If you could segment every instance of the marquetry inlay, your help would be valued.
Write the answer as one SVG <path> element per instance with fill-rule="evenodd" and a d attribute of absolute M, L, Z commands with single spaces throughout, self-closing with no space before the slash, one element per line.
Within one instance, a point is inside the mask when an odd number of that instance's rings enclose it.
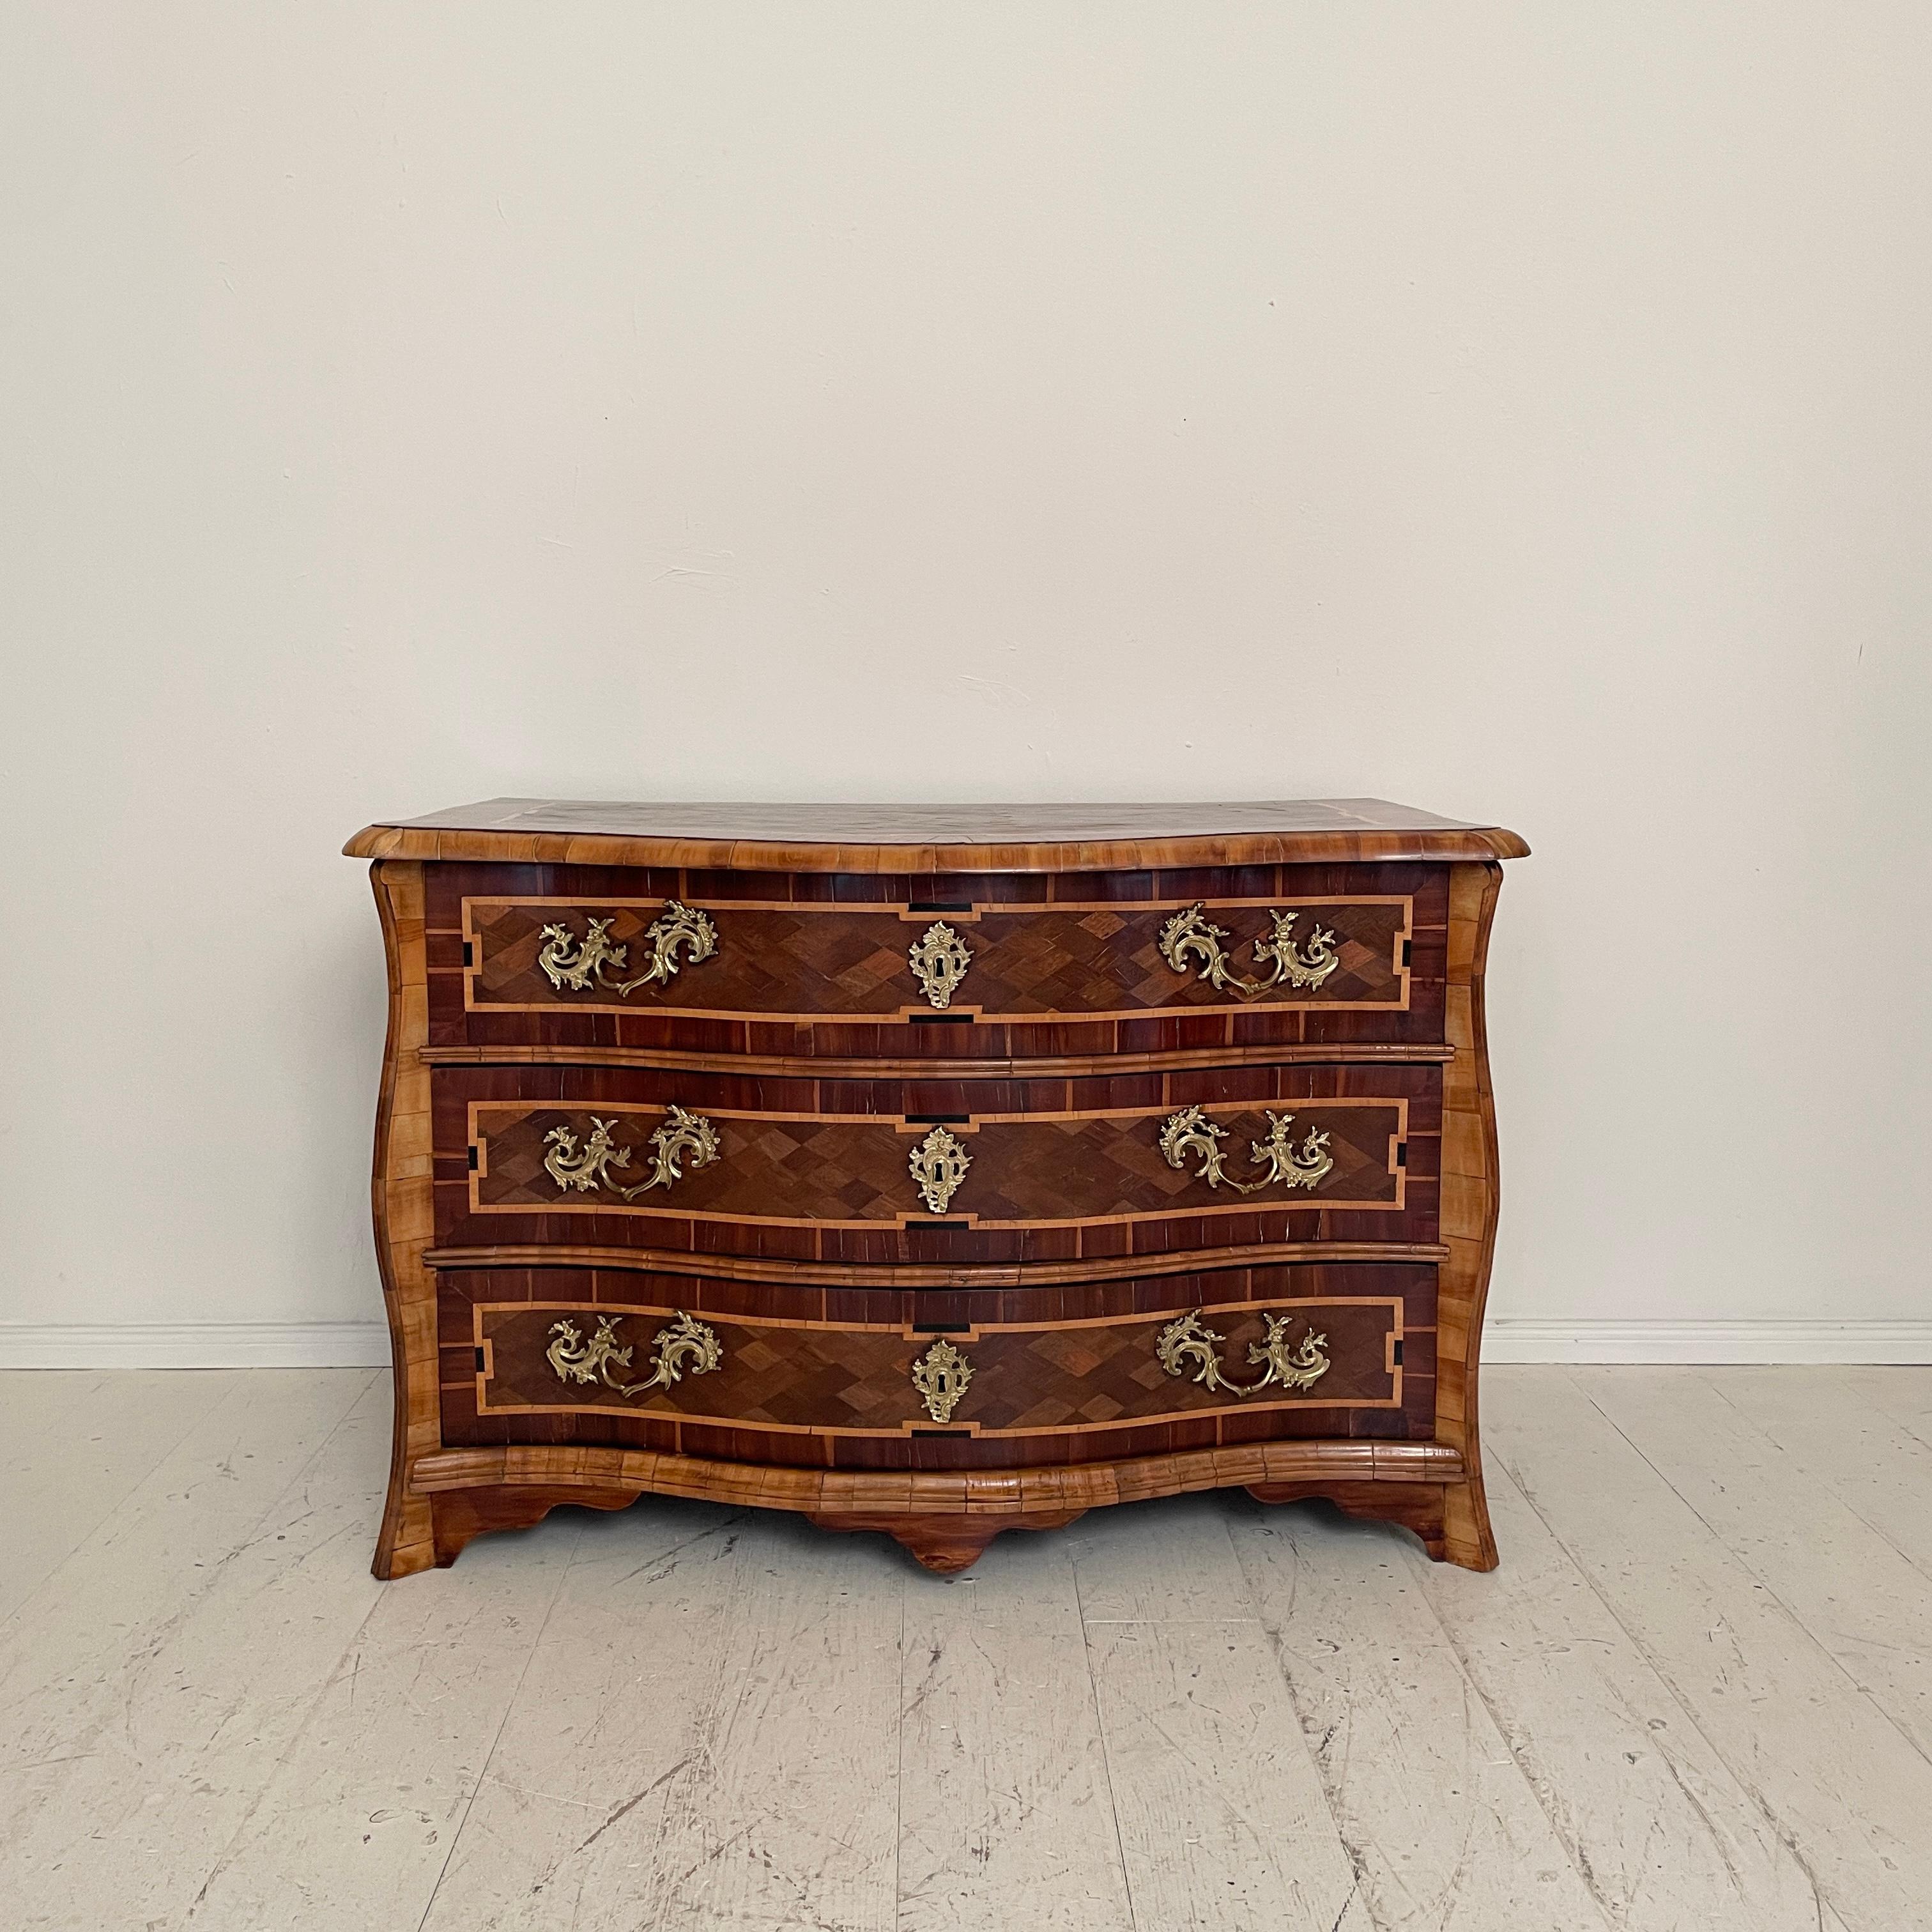
<path fill-rule="evenodd" d="M 1122 1498 L 1237 1485 L 1270 1502 L 1312 1493 L 1411 1526 L 1432 1553 L 1478 1568 L 1494 1562 L 1475 1426 L 1481 1321 L 1498 1198 L 1481 974 L 1502 862 L 1526 850 L 1513 833 L 1369 800 L 1096 806 L 619 805 L 511 799 L 368 829 L 349 849 L 372 860 L 390 971 L 390 1024 L 376 1132 L 376 1247 L 397 1358 L 395 1448 L 376 1567 L 387 1576 L 452 1561 L 470 1537 L 572 1501 L 616 1508 L 646 1490 L 802 1510 L 826 1527 L 886 1528 L 932 1569 L 961 1569 L 1003 1528 L 1052 1526 Z"/>

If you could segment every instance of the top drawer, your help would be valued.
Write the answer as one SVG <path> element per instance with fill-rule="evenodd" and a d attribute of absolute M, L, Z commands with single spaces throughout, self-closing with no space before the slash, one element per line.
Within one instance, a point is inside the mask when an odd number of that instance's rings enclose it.
<path fill-rule="evenodd" d="M 1445 870 L 1433 866 L 1248 868 L 1186 874 L 1001 875 L 950 880 L 438 865 L 430 868 L 431 1044 L 635 1046 L 730 1052 L 977 1058 L 1358 1041 L 1439 1042 L 1447 922 Z"/>

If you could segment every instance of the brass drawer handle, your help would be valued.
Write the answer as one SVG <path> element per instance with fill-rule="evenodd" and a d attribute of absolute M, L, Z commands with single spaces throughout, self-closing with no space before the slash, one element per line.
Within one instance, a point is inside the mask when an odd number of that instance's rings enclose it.
<path fill-rule="evenodd" d="M 941 1425 L 948 1423 L 975 1372 L 968 1358 L 948 1340 L 936 1342 L 912 1366 L 911 1379 L 933 1421 Z"/>
<path fill-rule="evenodd" d="M 920 939 L 909 949 L 908 957 L 912 970 L 929 1004 L 936 1010 L 944 1010 L 969 970 L 974 953 L 953 928 L 943 921 L 930 926 Z"/>
<path fill-rule="evenodd" d="M 724 1352 L 716 1334 L 710 1328 L 679 1310 L 673 1324 L 659 1330 L 653 1340 L 652 1372 L 648 1377 L 628 1383 L 618 1381 L 611 1373 L 613 1365 L 628 1368 L 634 1344 L 618 1347 L 615 1324 L 621 1317 L 600 1316 L 596 1331 L 586 1343 L 576 1325 L 568 1319 L 558 1321 L 548 1332 L 555 1338 L 546 1351 L 546 1358 L 560 1381 L 592 1385 L 599 1381 L 627 1398 L 656 1388 L 669 1388 L 678 1382 L 687 1368 L 694 1377 L 711 1372 L 722 1365 Z"/>
<path fill-rule="evenodd" d="M 708 1119 L 673 1103 L 668 1106 L 667 1120 L 648 1137 L 652 1171 L 648 1178 L 632 1188 L 622 1187 L 612 1179 L 610 1170 L 628 1168 L 633 1149 L 616 1145 L 611 1137 L 612 1121 L 592 1116 L 592 1132 L 580 1150 L 576 1134 L 565 1126 L 554 1127 L 545 1137 L 544 1166 L 562 1192 L 591 1192 L 608 1184 L 612 1192 L 627 1201 L 656 1186 L 669 1186 L 685 1177 L 680 1160 L 688 1154 L 694 1172 L 717 1160 L 722 1144 L 716 1128 Z"/>
<path fill-rule="evenodd" d="M 1228 1392 L 1244 1398 L 1273 1385 L 1304 1392 L 1326 1373 L 1332 1364 L 1324 1351 L 1328 1338 L 1310 1330 L 1291 1353 L 1286 1338 L 1294 1316 L 1262 1313 L 1265 1328 L 1263 1341 L 1248 1345 L 1249 1363 L 1264 1366 L 1260 1379 L 1247 1384 L 1231 1382 L 1223 1371 L 1217 1351 L 1226 1338 L 1206 1326 L 1193 1311 L 1167 1324 L 1156 1338 L 1156 1348 L 1161 1364 L 1169 1376 L 1186 1377 L 1213 1392 Z"/>
<path fill-rule="evenodd" d="M 909 1156 L 908 1166 L 928 1208 L 934 1214 L 944 1214 L 970 1165 L 973 1158 L 960 1141 L 943 1126 L 934 1126 Z"/>
<path fill-rule="evenodd" d="M 597 987 L 624 998 L 641 985 L 667 982 L 678 974 L 681 963 L 698 964 L 717 952 L 719 939 L 716 926 L 706 914 L 674 899 L 667 902 L 664 912 L 646 928 L 640 943 L 650 950 L 643 971 L 627 980 L 611 977 L 626 968 L 629 944 L 614 944 L 608 936 L 613 920 L 590 918 L 586 934 L 580 940 L 562 922 L 544 926 L 537 962 L 556 990 L 582 992 Z M 678 956 L 681 947 L 686 956 L 682 963 Z"/>
<path fill-rule="evenodd" d="M 1198 1156 L 1202 1163 L 1196 1176 L 1216 1187 L 1224 1180 L 1238 1192 L 1256 1192 L 1277 1183 L 1290 1190 L 1305 1187 L 1312 1192 L 1334 1166 L 1334 1156 L 1328 1152 L 1328 1132 L 1310 1128 L 1298 1150 L 1291 1145 L 1288 1131 L 1295 1116 L 1264 1109 L 1270 1126 L 1265 1138 L 1250 1142 L 1250 1157 L 1268 1169 L 1258 1180 L 1245 1184 L 1226 1172 L 1219 1142 L 1227 1136 L 1227 1130 L 1208 1118 L 1202 1107 L 1196 1105 L 1168 1116 L 1162 1129 L 1159 1144 L 1169 1167 L 1182 1171 L 1190 1156 Z"/>
<path fill-rule="evenodd" d="M 1272 971 L 1266 980 L 1248 980 L 1235 973 L 1221 943 L 1231 937 L 1228 931 L 1207 920 L 1204 900 L 1174 914 L 1162 928 L 1156 944 L 1172 969 L 1185 975 L 1190 956 L 1201 962 L 1198 976 L 1212 988 L 1250 999 L 1283 983 L 1301 990 L 1316 989 L 1340 967 L 1340 956 L 1334 950 L 1334 932 L 1315 926 L 1305 953 L 1298 948 L 1292 932 L 1300 915 L 1293 910 L 1285 914 L 1270 908 L 1270 934 L 1252 940 L 1257 965 L 1272 964 Z"/>

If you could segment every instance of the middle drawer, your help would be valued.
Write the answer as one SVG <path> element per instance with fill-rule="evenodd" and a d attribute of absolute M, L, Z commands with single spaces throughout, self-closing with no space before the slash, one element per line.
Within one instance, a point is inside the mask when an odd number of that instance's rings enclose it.
<path fill-rule="evenodd" d="M 1442 1078 L 1438 1067 L 1294 1065 L 1036 1081 L 933 1082 L 770 1079 L 665 1070 L 530 1066 L 438 1069 L 434 1075 L 439 1244 L 644 1247 L 862 1263 L 1022 1262 L 1288 1242 L 1430 1243 L 1436 1239 Z"/>

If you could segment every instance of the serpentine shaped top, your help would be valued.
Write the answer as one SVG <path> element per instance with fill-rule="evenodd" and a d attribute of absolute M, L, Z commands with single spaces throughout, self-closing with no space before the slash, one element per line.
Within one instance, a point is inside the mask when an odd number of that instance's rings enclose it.
<path fill-rule="evenodd" d="M 1158 864 L 1177 867 L 1420 860 L 1483 861 L 1525 856 L 1529 848 L 1518 836 L 1492 824 L 1458 820 L 1376 799 L 1202 803 L 886 805 L 586 802 L 502 797 L 367 827 L 344 848 L 351 856 L 409 860 L 468 859 L 506 862 L 729 868 L 872 874 L 1086 871 Z"/>

